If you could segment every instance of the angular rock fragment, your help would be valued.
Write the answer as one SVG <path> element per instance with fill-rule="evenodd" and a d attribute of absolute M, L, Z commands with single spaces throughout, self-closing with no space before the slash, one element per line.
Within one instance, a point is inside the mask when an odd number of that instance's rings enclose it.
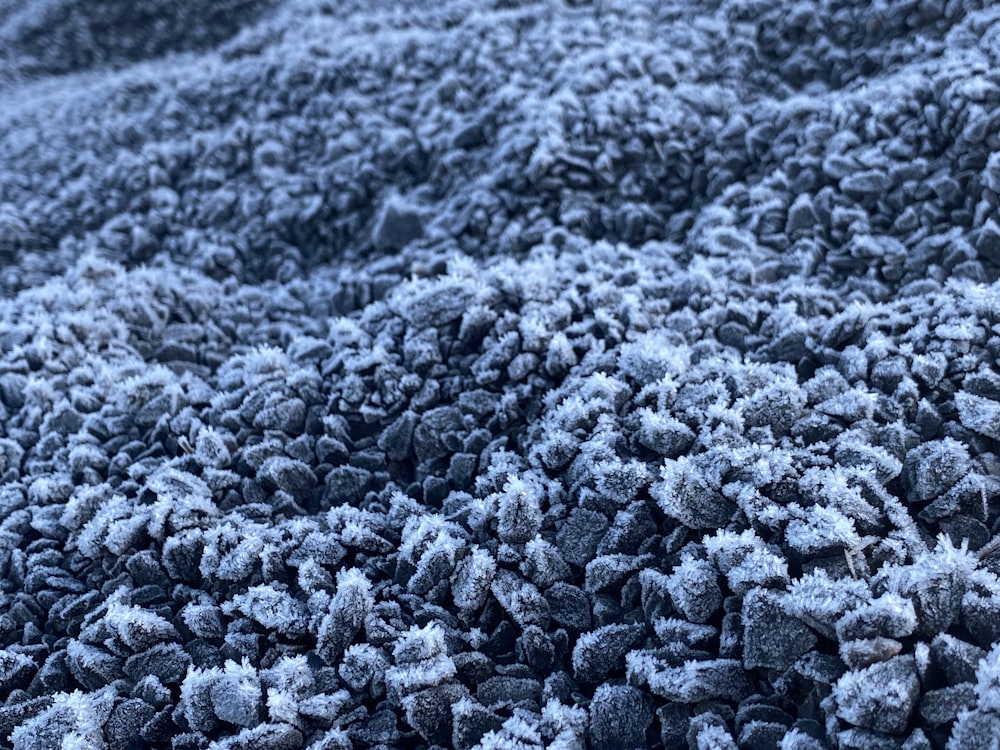
<path fill-rule="evenodd" d="M 958 718 L 960 713 L 971 710 L 976 702 L 976 693 L 972 683 L 960 683 L 960 684 L 926 692 L 920 699 L 919 710 L 921 716 L 931 727 L 951 722 Z"/>
<path fill-rule="evenodd" d="M 645 627 L 641 625 L 607 625 L 579 636 L 573 649 L 572 660 L 575 678 L 583 682 L 599 682 L 624 667 L 624 658 L 626 653 L 640 645 L 645 636 Z"/>
<path fill-rule="evenodd" d="M 308 465 L 295 459 L 282 456 L 273 456 L 264 462 L 257 472 L 258 478 L 271 488 L 281 490 L 296 498 L 302 498 L 308 496 L 317 485 L 316 475 Z"/>
<path fill-rule="evenodd" d="M 741 619 L 743 626 L 743 664 L 748 669 L 763 668 L 784 670 L 793 665 L 798 658 L 815 646 L 817 639 L 814 633 L 802 623 L 787 614 L 778 594 L 760 589 L 753 589 L 744 597 Z"/>
<path fill-rule="evenodd" d="M 416 692 L 404 698 L 403 704 L 407 720 L 425 740 L 444 746 L 451 741 L 454 728 L 452 706 L 467 696 L 467 689 L 458 685 L 441 685 Z"/>
<path fill-rule="evenodd" d="M 955 402 L 962 425 L 967 428 L 994 440 L 1000 440 L 1000 402 L 964 391 L 955 394 Z"/>
<path fill-rule="evenodd" d="M 902 481 L 910 499 L 915 502 L 927 502 L 943 494 L 971 470 L 971 465 L 967 449 L 955 439 L 946 439 L 924 443 L 909 452 L 904 462 Z"/>
<path fill-rule="evenodd" d="M 706 560 L 699 560 L 692 557 L 686 557 L 667 579 L 667 589 L 674 605 L 690 622 L 705 623 L 722 605 L 722 593 L 718 583 L 716 569 Z"/>
<path fill-rule="evenodd" d="M 898 656 L 887 661 L 878 663 L 860 670 L 852 670 L 839 679 L 833 689 L 833 696 L 836 702 L 836 715 L 854 726 L 891 734 L 901 734 L 905 729 L 920 696 L 920 685 L 913 656 Z"/>
<path fill-rule="evenodd" d="M 586 632 L 591 627 L 591 599 L 582 589 L 564 582 L 556 582 L 545 593 L 546 600 L 549 604 L 551 616 L 558 623 L 563 626 L 579 632 Z"/>
<path fill-rule="evenodd" d="M 562 555 L 567 562 L 583 567 L 593 559 L 601 540 L 609 527 L 608 521 L 605 516 L 594 511 L 580 508 L 572 510 L 570 515 L 560 526 L 556 535 L 556 541 Z"/>
<path fill-rule="evenodd" d="M 631 686 L 604 684 L 597 689 L 589 708 L 590 733 L 595 747 L 602 750 L 646 747 L 646 732 L 654 720 L 650 698 Z"/>

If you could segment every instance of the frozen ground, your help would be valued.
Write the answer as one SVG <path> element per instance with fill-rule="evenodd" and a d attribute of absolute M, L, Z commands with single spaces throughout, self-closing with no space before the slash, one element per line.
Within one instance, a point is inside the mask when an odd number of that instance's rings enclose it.
<path fill-rule="evenodd" d="M 484 750 L 674 748 L 759 750 L 998 748 L 1000 724 L 1000 9 L 980 1 L 681 0 L 382 2 L 298 0 L 0 0 L 0 744 L 22 750 L 459 748 Z"/>

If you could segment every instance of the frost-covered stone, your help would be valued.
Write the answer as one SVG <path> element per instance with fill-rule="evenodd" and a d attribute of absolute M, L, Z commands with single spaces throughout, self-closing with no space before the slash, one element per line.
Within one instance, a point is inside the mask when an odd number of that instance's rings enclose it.
<path fill-rule="evenodd" d="M 955 440 L 947 439 L 922 444 L 908 454 L 905 461 L 902 478 L 910 497 L 917 502 L 925 502 L 943 494 L 971 470 L 967 449 Z"/>
<path fill-rule="evenodd" d="M 901 734 L 906 727 L 920 695 L 920 685 L 913 657 L 900 656 L 862 669 L 848 672 L 835 685 L 833 691 L 837 716 L 855 726 L 891 734 Z"/>
<path fill-rule="evenodd" d="M 617 748 L 637 748 L 646 746 L 646 731 L 653 719 L 653 711 L 648 697 L 633 687 L 605 684 L 598 687 L 590 706 L 590 731 L 594 741 L 595 747 L 604 749 Z"/>
<path fill-rule="evenodd" d="M 919 749 L 993 746 L 1000 583 L 995 576 L 1000 331 L 998 196 L 992 10 L 976 0 L 895 4 L 626 2 L 570 3 L 411 3 L 396 12 L 360 2 L 208 0 L 186 16 L 169 2 L 13 3 L 1 15 L 0 130 L 0 662 L 0 736 L 19 750 L 86 747 L 271 748 L 330 750 L 413 744 L 492 748 L 648 746 Z"/>
<path fill-rule="evenodd" d="M 717 581 L 717 572 L 710 562 L 690 557 L 683 558 L 681 563 L 665 581 L 674 606 L 689 620 L 696 623 L 706 623 L 722 604 L 722 593 Z"/>
<path fill-rule="evenodd" d="M 787 614 L 781 602 L 780 596 L 763 589 L 753 589 L 744 596 L 741 618 L 743 626 L 743 663 L 748 668 L 764 667 L 774 669 L 786 669 L 816 644 L 817 639 L 810 629 Z"/>
<path fill-rule="evenodd" d="M 601 541 L 609 526 L 607 518 L 601 514 L 582 508 L 572 510 L 566 521 L 560 525 L 556 537 L 557 544 L 562 555 L 566 561 L 582 567 L 592 560 Z"/>
<path fill-rule="evenodd" d="M 573 651 L 572 660 L 575 678 L 584 682 L 598 682 L 623 667 L 624 657 L 626 653 L 640 644 L 645 634 L 643 625 L 607 625 L 579 636 Z"/>

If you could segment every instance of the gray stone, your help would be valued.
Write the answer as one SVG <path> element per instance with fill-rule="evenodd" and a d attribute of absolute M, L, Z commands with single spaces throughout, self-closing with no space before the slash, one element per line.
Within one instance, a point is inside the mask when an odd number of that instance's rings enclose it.
<path fill-rule="evenodd" d="M 589 708 L 591 741 L 595 750 L 625 750 L 647 747 L 646 733 L 653 721 L 653 711 L 651 697 L 632 686 L 604 684 L 597 688 Z"/>
<path fill-rule="evenodd" d="M 786 613 L 781 603 L 781 596 L 769 590 L 754 588 L 744 598 L 741 618 L 743 626 L 743 662 L 746 669 L 763 668 L 784 670 L 792 666 L 798 658 L 815 646 L 817 639 L 815 635 L 805 624 Z"/>

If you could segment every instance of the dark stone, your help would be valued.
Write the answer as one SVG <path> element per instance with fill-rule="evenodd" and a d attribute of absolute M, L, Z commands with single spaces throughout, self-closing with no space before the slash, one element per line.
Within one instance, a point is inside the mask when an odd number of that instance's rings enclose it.
<path fill-rule="evenodd" d="M 66 662 L 73 676 L 82 686 L 91 691 L 95 691 L 123 676 L 121 665 L 122 659 L 97 646 L 83 643 L 78 643 L 76 648 L 67 649 Z"/>
<path fill-rule="evenodd" d="M 376 247 L 382 250 L 400 250 L 412 241 L 422 236 L 424 231 L 423 222 L 420 212 L 417 207 L 398 196 L 392 196 L 385 203 L 380 214 L 372 236 L 372 240 Z"/>
<path fill-rule="evenodd" d="M 68 688 L 72 676 L 66 661 L 66 651 L 56 651 L 48 656 L 42 666 L 36 674 L 29 689 L 34 696 L 43 693 L 52 693 L 64 691 Z"/>
<path fill-rule="evenodd" d="M 143 745 L 141 734 L 143 726 L 152 719 L 156 712 L 153 707 L 139 699 L 128 699 L 116 704 L 105 726 L 105 734 L 108 741 L 110 750 L 140 750 Z"/>
<path fill-rule="evenodd" d="M 621 606 L 619 597 L 609 594 L 597 594 L 593 596 L 592 617 L 592 627 L 596 628 L 619 623 L 623 621 L 624 610 Z"/>
<path fill-rule="evenodd" d="M 49 695 L 42 696 L 18 702 L 8 702 L 0 707 L 0 737 L 8 738 L 15 728 L 40 714 L 52 705 L 54 699 Z"/>
<path fill-rule="evenodd" d="M 487 679 L 477 686 L 477 698 L 484 706 L 491 707 L 506 704 L 515 704 L 526 701 L 540 704 L 542 689 L 542 685 L 537 679 L 496 676 Z"/>
<path fill-rule="evenodd" d="M 391 424 L 387 426 L 379 436 L 377 441 L 378 447 L 384 451 L 389 460 L 396 461 L 403 461 L 408 457 L 411 451 L 413 432 L 418 420 L 417 414 L 412 411 L 407 410 L 394 420 Z"/>
<path fill-rule="evenodd" d="M 187 608 L 183 613 L 183 622 L 197 638 L 217 639 L 224 637 L 226 630 L 221 610 L 218 606 L 212 605 L 210 606 L 200 606 L 196 608 Z"/>
<path fill-rule="evenodd" d="M 903 486 L 910 501 L 923 503 L 943 495 L 962 478 L 971 471 L 971 463 L 968 452 L 964 445 L 950 438 L 920 444 L 908 452 L 904 462 L 902 477 Z"/>
<path fill-rule="evenodd" d="M 425 374 L 428 369 L 442 361 L 437 329 L 433 328 L 422 329 L 410 329 L 403 345 L 403 363 L 407 371 Z"/>
<path fill-rule="evenodd" d="M 503 719 L 493 712 L 473 701 L 464 701 L 455 706 L 453 733 L 451 740 L 456 750 L 469 750 L 480 742 L 486 733 L 492 731 L 499 731 L 503 723 Z"/>
<path fill-rule="evenodd" d="M 506 620 L 502 620 L 495 628 L 481 649 L 483 653 L 495 660 L 503 659 L 513 655 L 515 649 L 517 633 L 515 626 Z"/>
<path fill-rule="evenodd" d="M 972 596 L 966 596 L 961 605 L 961 621 L 976 644 L 985 649 L 990 649 L 1000 638 L 1000 597 Z"/>
<path fill-rule="evenodd" d="M 42 433 L 50 432 L 55 432 L 65 436 L 68 436 L 78 432 L 83 426 L 84 420 L 83 416 L 70 406 L 64 406 L 51 414 L 43 423 L 41 427 Z"/>
<path fill-rule="evenodd" d="M 206 750 L 209 743 L 206 737 L 198 733 L 189 732 L 189 733 L 178 734 L 172 738 L 172 750 Z"/>
<path fill-rule="evenodd" d="M 367 719 L 353 724 L 347 730 L 350 737 L 357 745 L 368 746 L 382 744 L 393 744 L 398 742 L 400 738 L 395 712 L 387 709 L 377 711 Z"/>
<path fill-rule="evenodd" d="M 545 591 L 544 595 L 549 604 L 551 617 L 559 624 L 576 632 L 588 631 L 591 626 L 591 599 L 582 589 L 564 582 L 557 582 Z"/>
<path fill-rule="evenodd" d="M 510 380 L 515 382 L 526 379 L 530 374 L 538 369 L 540 362 L 539 358 L 536 354 L 529 352 L 524 352 L 514 357 L 511 361 L 507 368 L 507 373 Z"/>
<path fill-rule="evenodd" d="M 708 560 L 684 559 L 664 581 L 672 603 L 685 619 L 695 623 L 705 623 L 712 617 L 722 604 L 722 592 L 718 583 L 718 571 Z"/>
<path fill-rule="evenodd" d="M 325 478 L 325 493 L 328 504 L 332 506 L 347 505 L 355 505 L 361 502 L 370 488 L 373 477 L 369 471 L 351 466 L 340 466 L 332 468 Z"/>
<path fill-rule="evenodd" d="M 307 408 L 305 402 L 298 398 L 291 398 L 272 401 L 270 398 L 263 408 L 253 416 L 253 425 L 259 429 L 280 431 L 290 436 L 299 435 L 305 430 Z"/>
<path fill-rule="evenodd" d="M 288 493 L 295 498 L 302 498 L 307 496 L 317 487 L 317 477 L 310 467 L 301 461 L 283 456 L 272 456 L 264 461 L 257 471 L 257 478 L 270 489 L 277 489 Z"/>
<path fill-rule="evenodd" d="M 861 668 L 866 667 L 874 663 L 884 661 L 899 654 L 902 649 L 902 644 L 894 639 L 882 637 L 875 638 L 840 641 L 839 654 L 843 662 L 850 668 Z"/>
<path fill-rule="evenodd" d="M 476 428 L 469 433 L 463 441 L 462 450 L 467 453 L 478 455 L 492 442 L 492 433 L 485 428 Z"/>
<path fill-rule="evenodd" d="M 690 448 L 696 437 L 694 431 L 684 423 L 672 417 L 666 417 L 653 428 L 641 428 L 637 436 L 640 444 L 664 457 L 672 459 L 678 457 Z"/>
<path fill-rule="evenodd" d="M 837 700 L 836 715 L 853 726 L 890 734 L 899 734 L 904 731 L 920 696 L 920 684 L 914 658 L 910 656 L 898 656 L 887 661 L 845 674 L 834 687 L 834 695 Z"/>
<path fill-rule="evenodd" d="M 818 218 L 809 196 L 807 195 L 799 195 L 789 208 L 785 229 L 786 234 L 790 235 L 799 230 L 804 230 L 813 228 L 818 222 Z"/>
<path fill-rule="evenodd" d="M 132 689 L 131 696 L 139 699 L 157 710 L 164 708 L 172 702 L 172 695 L 170 689 L 165 687 L 155 676 L 149 676 L 140 679 Z"/>
<path fill-rule="evenodd" d="M 165 685 L 179 684 L 184 678 L 188 668 L 192 661 L 191 657 L 176 643 L 158 644 L 138 654 L 133 655 L 125 661 L 124 670 L 126 675 L 137 681 L 148 675 L 154 675 Z"/>
<path fill-rule="evenodd" d="M 942 671 L 949 685 L 958 685 L 966 683 L 973 683 L 977 681 L 976 674 L 979 664 L 987 655 L 986 650 L 977 646 L 947 634 L 940 634 L 931 641 L 930 648 L 931 657 L 935 666 Z"/>
<path fill-rule="evenodd" d="M 473 453 L 456 453 L 451 458 L 448 470 L 446 474 L 446 479 L 450 487 L 454 489 L 465 489 L 471 485 L 474 478 L 478 462 L 478 456 Z"/>
<path fill-rule="evenodd" d="M 464 392 L 459 395 L 457 403 L 462 412 L 470 414 L 480 420 L 490 417 L 495 413 L 500 400 L 500 395 L 483 389 L 473 389 Z"/>
<path fill-rule="evenodd" d="M 552 666 L 555 656 L 555 648 L 553 642 L 541 628 L 535 625 L 529 625 L 517 640 L 517 650 L 520 660 L 532 668 L 538 674 L 548 674 Z"/>
<path fill-rule="evenodd" d="M 560 526 L 556 535 L 556 543 L 565 560 L 582 568 L 593 559 L 600 544 L 610 525 L 607 518 L 601 513 L 581 508 L 575 508 Z"/>
<path fill-rule="evenodd" d="M 646 627 L 640 624 L 610 624 L 580 636 L 573 649 L 572 658 L 574 677 L 582 682 L 597 683 L 624 669 L 624 657 L 629 651 L 639 647 L 646 635 Z"/>
<path fill-rule="evenodd" d="M 776 706 L 765 703 L 753 702 L 761 698 L 752 696 L 741 703 L 737 710 L 735 719 L 737 729 L 741 730 L 743 726 L 752 722 L 777 723 L 789 728 L 794 724 L 793 717 Z"/>
<path fill-rule="evenodd" d="M 745 725 L 739 733 L 738 740 L 738 747 L 742 750 L 772 750 L 777 747 L 787 732 L 787 728 L 784 724 L 758 721 L 752 721 Z"/>
<path fill-rule="evenodd" d="M 746 669 L 763 668 L 784 670 L 792 666 L 799 657 L 814 647 L 817 641 L 815 634 L 800 621 L 786 614 L 778 595 L 768 590 L 754 588 L 744 598 L 741 617 L 743 628 L 743 662 Z"/>
<path fill-rule="evenodd" d="M 972 710 L 977 700 L 975 685 L 969 682 L 934 690 L 930 690 L 922 696 L 918 709 L 920 714 L 929 725 L 940 725 L 954 721 L 962 710 Z"/>
<path fill-rule="evenodd" d="M 441 389 L 439 381 L 432 377 L 428 377 L 420 388 L 410 399 L 410 406 L 416 413 L 423 413 L 435 406 L 440 401 Z"/>
<path fill-rule="evenodd" d="M 839 731 L 836 738 L 838 750 L 903 750 L 902 737 L 862 728 L 851 727 Z"/>
<path fill-rule="evenodd" d="M 952 729 L 952 737 L 957 737 L 958 741 L 948 743 L 949 750 L 978 750 L 982 748 L 991 748 L 1000 736 L 1000 715 L 992 711 L 977 710 L 963 716 Z"/>
<path fill-rule="evenodd" d="M 413 446 L 418 462 L 424 462 L 461 450 L 465 429 L 461 411 L 455 406 L 440 406 L 432 409 L 421 415 L 419 422 L 413 432 Z"/>
<path fill-rule="evenodd" d="M 235 750 L 298 750 L 304 746 L 304 737 L 298 729 L 286 723 L 269 723 L 252 728 L 247 735 L 240 740 L 235 741 L 231 747 Z"/>
<path fill-rule="evenodd" d="M 467 685 L 476 686 L 494 674 L 494 666 L 492 660 L 486 655 L 477 651 L 457 653 L 453 658 L 460 680 Z"/>
<path fill-rule="evenodd" d="M 171 579 L 190 584 L 197 584 L 201 582 L 200 564 L 203 547 L 203 541 L 200 536 L 192 531 L 172 535 L 165 541 L 161 558 L 164 566 Z"/>
<path fill-rule="evenodd" d="M 653 710 L 650 696 L 631 686 L 605 684 L 597 688 L 590 706 L 590 734 L 594 750 L 624 750 L 647 747 L 646 733 L 653 721 Z"/>
<path fill-rule="evenodd" d="M 656 525 L 652 518 L 647 505 L 641 502 L 634 502 L 626 509 L 617 513 L 613 523 L 596 550 L 596 554 L 634 553 L 647 540 L 656 533 Z"/>
<path fill-rule="evenodd" d="M 716 703 L 710 703 L 702 707 L 705 710 L 697 711 L 692 717 L 687 728 L 686 737 L 688 747 L 694 750 L 701 750 L 701 748 L 716 747 L 729 749 L 732 745 L 732 737 L 727 726 L 724 710 L 720 713 L 723 708 Z M 720 734 L 724 739 L 719 738 Z"/>
<path fill-rule="evenodd" d="M 542 700 L 546 702 L 554 698 L 567 705 L 572 704 L 574 700 L 573 695 L 579 692 L 579 684 L 568 674 L 563 669 L 550 674 L 546 679 L 543 686 Z M 569 649 L 560 644 L 559 653 L 565 653 Z"/>
<path fill-rule="evenodd" d="M 650 687 L 653 694 L 679 703 L 698 704 L 707 701 L 724 701 L 728 704 L 745 699 L 752 693 L 752 687 L 746 671 L 738 660 L 725 658 L 719 659 L 685 659 L 680 660 L 680 666 L 673 666 L 664 661 L 664 667 L 650 674 Z"/>
<path fill-rule="evenodd" d="M 317 438 L 315 445 L 315 453 L 320 464 L 338 465 L 348 460 L 350 452 L 346 444 L 342 441 L 336 438 L 324 435 Z"/>
<path fill-rule="evenodd" d="M 744 630 L 741 613 L 729 612 L 723 616 L 719 645 L 719 655 L 728 658 L 738 658 L 742 655 L 743 645 L 743 634 Z"/>
<path fill-rule="evenodd" d="M 975 248 L 982 257 L 991 262 L 996 264 L 1000 264 L 1000 227 L 991 217 L 984 222 L 975 239 Z"/>
<path fill-rule="evenodd" d="M 740 349 L 744 349 L 746 339 L 750 334 L 750 330 L 743 324 L 733 321 L 729 321 L 720 325 L 716 333 L 716 338 L 724 345 Z M 677 452 L 672 452 L 670 457 L 676 457 L 681 454 Z"/>
<path fill-rule="evenodd" d="M 826 731 L 823 725 L 817 721 L 812 719 L 798 719 L 793 725 L 793 729 L 799 732 L 796 742 L 792 746 L 790 750 L 827 750 L 829 746 L 826 741 Z"/>
<path fill-rule="evenodd" d="M 958 514 L 948 519 L 940 521 L 940 529 L 949 536 L 955 547 L 959 547 L 964 540 L 968 540 L 970 550 L 977 551 L 988 543 L 992 537 L 989 529 L 980 521 L 965 514 Z"/>
<path fill-rule="evenodd" d="M 833 684 L 845 671 L 845 666 L 839 657 L 831 654 L 825 654 L 814 651 L 801 657 L 794 666 L 794 670 L 808 680 L 825 686 Z"/>
<path fill-rule="evenodd" d="M 652 556 L 638 556 L 615 553 L 596 557 L 586 564 L 584 587 L 586 591 L 596 594 L 600 592 L 620 592 L 627 581 L 639 570 L 644 568 L 652 562 Z"/>
<path fill-rule="evenodd" d="M 191 658 L 192 665 L 200 669 L 205 669 L 218 666 L 222 666 L 224 660 L 218 647 L 201 638 L 189 641 L 183 645 L 186 652 Z"/>
<path fill-rule="evenodd" d="M 426 477 L 423 483 L 423 498 L 426 505 L 433 507 L 440 507 L 441 503 L 448 495 L 450 490 L 449 483 L 444 479 L 438 476 L 431 475 Z"/>
<path fill-rule="evenodd" d="M 133 590 L 131 598 L 133 604 L 141 607 L 145 607 L 149 608 L 153 605 L 166 603 L 168 599 L 167 593 L 161 585 L 148 584 Z M 166 580 L 165 571 L 161 580 Z"/>
<path fill-rule="evenodd" d="M 240 662 L 244 659 L 248 659 L 253 664 L 259 663 L 262 651 L 262 636 L 253 633 L 229 632 L 225 638 L 220 653 L 224 659 Z"/>
<path fill-rule="evenodd" d="M 8 695 L 12 690 L 26 688 L 30 683 L 38 668 L 34 660 L 24 653 L 25 648 L 21 648 L 17 651 L 6 649 L 0 650 L 0 691 Z M 48 650 L 42 645 L 40 648 L 43 653 Z"/>
<path fill-rule="evenodd" d="M 686 737 L 690 719 L 690 708 L 684 704 L 676 703 L 669 703 L 656 709 L 656 714 L 660 724 L 660 738 L 664 748 L 683 748 L 686 744 Z"/>
<path fill-rule="evenodd" d="M 372 447 L 356 451 L 349 457 L 349 464 L 355 467 L 364 469 L 373 473 L 383 470 L 386 466 L 386 454 L 380 449 Z"/>
<path fill-rule="evenodd" d="M 839 641 L 885 637 L 891 638 L 904 637 L 912 634 L 914 613 L 905 608 L 900 608 L 896 602 L 880 598 L 861 606 L 843 615 L 836 623 L 836 633 Z"/>

